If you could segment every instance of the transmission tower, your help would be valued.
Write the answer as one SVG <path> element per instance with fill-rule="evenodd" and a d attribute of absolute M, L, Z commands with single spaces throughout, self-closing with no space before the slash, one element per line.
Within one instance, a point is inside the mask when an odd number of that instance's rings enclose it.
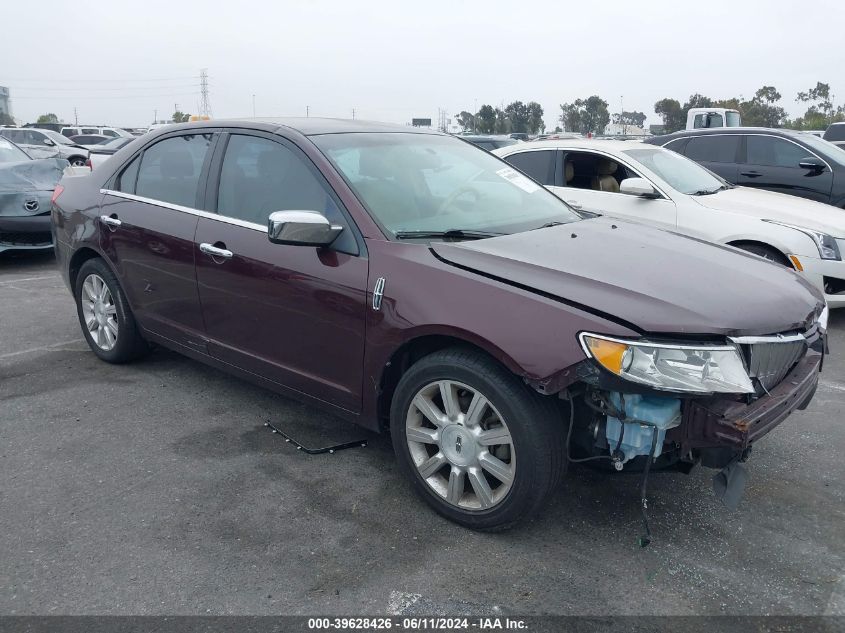
<path fill-rule="evenodd" d="M 209 97 L 209 90 L 207 69 L 202 69 L 200 76 L 201 99 L 200 106 L 200 110 L 199 114 L 211 118 L 211 109 Z"/>

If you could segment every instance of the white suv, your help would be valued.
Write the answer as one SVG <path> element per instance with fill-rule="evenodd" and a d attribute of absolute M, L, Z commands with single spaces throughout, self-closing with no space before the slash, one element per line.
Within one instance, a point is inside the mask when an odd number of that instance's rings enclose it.
<path fill-rule="evenodd" d="M 127 131 L 120 128 L 93 126 L 70 126 L 61 128 L 61 134 L 67 137 L 95 134 L 113 137 L 132 137 L 133 135 Z"/>

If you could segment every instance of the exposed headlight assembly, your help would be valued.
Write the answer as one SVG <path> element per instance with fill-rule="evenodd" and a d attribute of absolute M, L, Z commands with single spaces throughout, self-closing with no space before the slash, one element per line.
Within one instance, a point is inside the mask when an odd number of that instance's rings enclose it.
<path fill-rule="evenodd" d="M 582 332 L 579 337 L 583 349 L 587 355 L 607 370 L 623 379 L 659 390 L 696 393 L 754 393 L 753 386 L 738 348 L 732 344 L 715 345 L 701 344 L 668 344 L 618 339 L 596 334 Z"/>
<path fill-rule="evenodd" d="M 833 236 L 811 229 L 774 220 L 768 219 L 763 221 L 783 226 L 799 231 L 810 237 L 815 242 L 821 259 L 832 260 L 841 260 L 841 255 L 837 241 Z"/>

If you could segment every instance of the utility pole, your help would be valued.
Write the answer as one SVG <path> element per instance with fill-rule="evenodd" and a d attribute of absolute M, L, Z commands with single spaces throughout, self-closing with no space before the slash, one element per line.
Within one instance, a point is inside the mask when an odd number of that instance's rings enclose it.
<path fill-rule="evenodd" d="M 255 119 L 256 115 L 256 104 L 255 99 L 256 95 L 254 93 L 252 96 L 252 102 L 253 116 Z"/>
<path fill-rule="evenodd" d="M 306 117 L 309 118 L 310 116 L 310 106 L 306 105 Z"/>
<path fill-rule="evenodd" d="M 620 95 L 620 121 L 622 124 L 622 129 L 623 135 L 627 135 L 627 125 L 625 121 L 624 112 L 624 95 Z"/>
<path fill-rule="evenodd" d="M 154 109 L 154 118 L 153 123 L 157 123 L 157 109 Z"/>
<path fill-rule="evenodd" d="M 74 107 L 74 111 L 75 125 L 78 126 L 78 116 L 77 107 Z"/>
<path fill-rule="evenodd" d="M 201 99 L 200 108 L 200 115 L 211 118 L 211 110 L 209 94 L 208 73 L 206 68 L 202 68 L 200 76 Z"/>
<path fill-rule="evenodd" d="M 352 118 L 354 121 L 356 113 L 356 112 L 355 108 L 352 108 Z"/>

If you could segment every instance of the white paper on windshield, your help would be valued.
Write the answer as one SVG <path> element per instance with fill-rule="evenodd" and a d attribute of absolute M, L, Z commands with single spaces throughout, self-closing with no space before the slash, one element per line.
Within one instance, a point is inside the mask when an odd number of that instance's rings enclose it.
<path fill-rule="evenodd" d="M 497 175 L 530 194 L 539 190 L 539 186 L 528 178 L 511 168 L 505 168 L 495 171 Z"/>

